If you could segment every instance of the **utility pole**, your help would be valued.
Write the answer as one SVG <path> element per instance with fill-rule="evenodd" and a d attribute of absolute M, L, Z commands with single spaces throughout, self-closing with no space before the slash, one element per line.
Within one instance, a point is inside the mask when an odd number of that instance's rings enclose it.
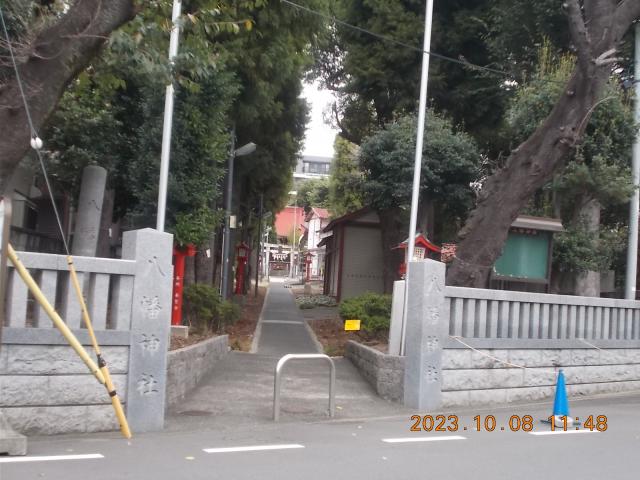
<path fill-rule="evenodd" d="M 256 251 L 256 258 L 255 281 L 255 297 L 259 296 L 258 295 L 259 272 L 260 262 L 260 258 L 262 251 L 261 245 L 262 237 L 263 208 L 263 194 L 260 194 L 260 200 L 259 217 L 258 236 L 257 234 L 258 243 Z"/>
<path fill-rule="evenodd" d="M 221 296 L 225 301 L 228 297 L 229 287 L 229 280 L 230 260 L 231 252 L 230 248 L 231 244 L 230 234 L 231 224 L 230 220 L 231 216 L 233 182 L 235 151 L 235 126 L 231 134 L 231 142 L 228 162 L 227 183 L 225 209 L 225 225 L 223 239 L 222 266 Z"/>
<path fill-rule="evenodd" d="M 292 243 L 290 251 L 290 268 L 289 277 L 293 280 L 294 272 L 295 259 L 294 257 L 296 241 L 297 219 L 297 197 L 298 191 L 290 191 L 289 194 L 294 197 L 294 218 L 292 223 L 293 225 L 293 236 Z"/>
<path fill-rule="evenodd" d="M 233 192 L 233 184 L 234 166 L 235 158 L 245 156 L 253 153 L 256 149 L 256 144 L 252 142 L 248 143 L 237 149 L 235 148 L 236 138 L 235 139 L 236 132 L 234 124 L 231 134 L 231 142 L 229 154 L 228 165 L 225 210 L 225 226 L 223 238 L 222 253 L 222 264 L 221 297 L 226 300 L 229 295 L 229 284 L 230 266 L 232 254 L 230 228 L 231 230 L 231 215 Z"/>
<path fill-rule="evenodd" d="M 270 281 L 270 252 L 269 235 L 272 229 L 267 226 L 264 233 L 264 262 L 263 279 L 265 275 L 268 281 Z"/>
<path fill-rule="evenodd" d="M 412 196 L 407 256 L 407 274 L 405 278 L 405 286 L 404 305 L 401 330 L 401 336 L 400 355 L 404 355 L 405 351 L 406 329 L 406 325 L 408 305 L 409 279 L 408 271 L 414 254 L 419 195 L 424 133 L 426 114 L 427 93 L 431 38 L 433 14 L 433 6 L 434 0 L 426 0 L 425 22 L 425 26 L 423 46 L 423 55 L 420 94 L 418 124 L 417 129 Z"/>
<path fill-rule="evenodd" d="M 627 258 L 625 289 L 625 298 L 635 300 L 636 296 L 637 263 L 638 247 L 638 219 L 640 204 L 640 131 L 638 131 L 633 145 L 632 168 L 632 175 L 633 183 L 635 188 L 630 203 L 629 228 Z M 640 21 L 635 24 L 635 67 L 634 76 L 635 96 L 634 120 L 637 126 L 640 121 Z"/>
<path fill-rule="evenodd" d="M 296 264 L 296 259 L 295 255 L 296 247 L 296 241 L 297 219 L 297 196 L 296 198 L 296 202 L 294 205 L 294 221 L 293 240 L 291 256 L 291 277 L 293 278 L 295 274 Z"/>
<path fill-rule="evenodd" d="M 166 87 L 162 145 L 158 200 L 157 223 L 157 230 L 163 233 L 165 226 L 167 190 L 171 143 L 173 113 L 174 107 L 174 95 L 173 78 Z M 172 19 L 172 28 L 170 37 L 169 58 L 170 67 L 173 75 L 173 63 L 178 51 L 179 31 L 179 18 L 181 14 L 181 0 L 174 0 L 173 4 Z"/>

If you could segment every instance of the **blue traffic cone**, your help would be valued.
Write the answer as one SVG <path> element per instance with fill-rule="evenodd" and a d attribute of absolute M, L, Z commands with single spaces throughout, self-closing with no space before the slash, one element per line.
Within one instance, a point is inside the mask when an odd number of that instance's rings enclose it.
<path fill-rule="evenodd" d="M 555 394 L 553 410 L 553 415 L 557 417 L 564 416 L 569 417 L 569 407 L 566 390 L 565 380 L 563 370 L 561 369 L 558 374 Z"/>
<path fill-rule="evenodd" d="M 556 429 L 561 428 L 566 428 L 566 426 L 579 426 L 579 422 L 575 419 L 569 416 L 569 405 L 566 391 L 565 376 L 561 368 L 558 373 L 556 387 L 553 410 L 554 424 Z M 545 419 L 542 423 L 550 423 L 550 421 Z"/>

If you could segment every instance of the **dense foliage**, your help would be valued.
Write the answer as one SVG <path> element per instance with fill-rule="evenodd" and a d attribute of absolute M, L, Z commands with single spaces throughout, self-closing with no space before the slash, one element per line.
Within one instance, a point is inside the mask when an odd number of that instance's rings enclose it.
<path fill-rule="evenodd" d="M 510 81 L 523 81 L 535 70 L 537 50 L 545 38 L 550 39 L 554 51 L 568 51 L 569 43 L 565 16 L 558 0 L 527 1 L 520 0 L 450 0 L 446 2 L 435 2 L 432 41 L 432 51 L 454 60 L 431 57 L 429 98 L 438 110 L 447 112 L 458 125 L 462 123 L 484 149 L 496 154 L 504 150 L 507 140 L 498 133 L 503 124 L 503 115 L 512 92 Z M 377 38 L 338 24 L 329 30 L 317 52 L 318 63 L 314 69 L 314 75 L 322 79 L 324 84 L 338 94 L 335 111 L 335 119 L 343 137 L 358 144 L 377 128 L 416 110 L 422 57 L 420 53 L 424 23 L 424 0 L 335 0 L 332 6 L 335 17 L 394 41 Z M 486 66 L 505 73 L 483 71 L 469 66 L 466 62 Z"/>
<path fill-rule="evenodd" d="M 201 243 L 219 224 L 221 215 L 214 213 L 220 204 L 232 129 L 237 133 L 237 146 L 250 141 L 258 145 L 257 153 L 236 162 L 235 201 L 241 216 L 248 220 L 262 193 L 267 212 L 282 204 L 290 185 L 289 175 L 303 139 L 307 113 L 306 102 L 300 97 L 302 77 L 310 62 L 309 48 L 320 25 L 316 19 L 285 7 L 278 0 L 253 0 L 231 1 L 196 0 L 183 3 L 179 54 L 170 66 L 167 57 L 172 1 L 146 2 L 132 21 L 112 35 L 105 50 L 69 86 L 43 137 L 58 187 L 77 197 L 81 168 L 92 163 L 104 166 L 109 171 L 109 188 L 115 190 L 114 222 L 123 218 L 129 228 L 154 225 L 163 119 L 165 86 L 173 79 L 176 91 L 169 184 L 167 225 L 181 243 Z M 14 30 L 38 29 L 38 23 L 62 14 L 55 9 L 15 0 L 11 9 Z M 309 6 L 323 8 L 324 0 L 314 0 Z"/>
<path fill-rule="evenodd" d="M 419 82 L 424 4 L 422 0 L 310 0 L 304 6 L 331 13 L 378 36 L 331 23 L 276 0 L 192 0 L 182 5 L 180 54 L 172 66 L 166 57 L 172 1 L 142 2 L 134 13 L 130 2 L 120 1 L 121 19 L 95 38 L 109 38 L 107 49 L 86 48 L 81 61 L 56 83 L 69 86 L 43 137 L 59 188 L 76 194 L 81 170 L 87 164 L 103 164 L 110 172 L 110 188 L 115 191 L 114 220 L 124 220 L 127 227 L 154 225 L 164 88 L 171 80 L 177 88 L 167 224 L 180 243 L 209 241 L 220 220 L 221 188 L 232 131 L 236 132 L 237 145 L 252 141 L 259 145 L 255 155 L 236 161 L 235 200 L 245 239 L 253 235 L 259 195 L 267 211 L 275 211 L 285 203 L 292 169 L 303 138 L 308 106 L 300 97 L 300 79 L 309 69 L 338 95 L 333 116 L 348 143 L 337 143 L 336 164 L 330 182 L 306 190 L 304 203 L 327 202 L 337 215 L 370 203 L 380 212 L 386 230 L 399 233 L 405 229 L 412 153 Z M 448 271 L 454 283 L 481 285 L 504 242 L 510 222 L 532 195 L 529 210 L 561 215 L 574 232 L 583 227 L 585 206 L 602 213 L 604 229 L 618 239 L 625 220 L 618 214 L 629 195 L 627 143 L 634 133 L 626 100 L 617 85 L 629 72 L 629 26 L 640 13 L 637 3 L 600 0 L 565 4 L 556 0 L 453 0 L 436 3 L 432 50 L 448 57 L 433 54 L 429 93 L 430 112 L 422 185 L 421 224 L 439 240 L 449 240 L 477 199 L 475 213 L 459 233 L 459 257 Z M 4 6 L 20 64 L 27 72 L 34 67 L 28 56 L 39 50 L 29 42 L 82 2 L 11 0 Z M 0 44 L 0 81 L 5 88 L 16 82 L 6 60 L 6 46 Z M 587 41 L 570 40 L 567 16 L 588 30 Z M 58 101 L 59 91 L 42 101 L 41 122 Z M 15 164 L 22 150 L 3 143 L 8 164 Z M 558 66 L 540 59 L 538 49 L 546 40 L 547 58 L 560 58 Z M 476 148 L 462 130 L 473 137 L 485 155 L 470 153 Z M 575 261 L 558 260 L 568 269 L 578 268 Z M 598 236 L 591 251 L 596 252 L 606 237 Z M 394 239 L 384 233 L 384 251 Z M 584 245 L 581 235 L 566 244 Z M 560 105 L 557 116 L 547 116 L 554 105 Z M 476 200 L 471 185 L 482 187 Z M 582 128 L 593 115 L 582 141 Z M 587 232 L 593 234 L 593 215 Z"/>
<path fill-rule="evenodd" d="M 307 180 L 299 187 L 296 201 L 298 205 L 304 208 L 307 213 L 311 207 L 329 208 L 329 198 L 330 182 L 328 178 L 320 178 Z"/>

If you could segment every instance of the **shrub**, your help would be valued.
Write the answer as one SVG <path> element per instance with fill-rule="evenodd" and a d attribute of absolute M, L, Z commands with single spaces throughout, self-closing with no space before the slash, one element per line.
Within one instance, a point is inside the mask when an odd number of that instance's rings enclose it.
<path fill-rule="evenodd" d="M 193 284 L 185 287 L 184 292 L 184 310 L 188 324 L 195 329 L 202 331 L 209 331 L 213 329 L 221 301 L 219 294 L 212 286 L 203 284 Z"/>
<path fill-rule="evenodd" d="M 369 333 L 375 334 L 389 329 L 390 324 L 392 295 L 384 295 L 367 292 L 365 294 L 342 301 L 339 307 L 340 314 L 343 320 L 352 319 L 360 319 L 362 329 Z"/>
<path fill-rule="evenodd" d="M 222 301 L 215 287 L 205 284 L 192 284 L 184 288 L 184 309 L 188 324 L 198 331 L 206 332 L 213 331 L 222 332 L 226 326 L 235 322 L 240 317 L 240 307 L 229 301 Z"/>
<path fill-rule="evenodd" d="M 223 301 L 220 305 L 218 310 L 219 322 L 219 330 L 221 331 L 226 326 L 235 323 L 239 318 L 241 314 L 241 309 L 238 305 L 230 301 Z"/>

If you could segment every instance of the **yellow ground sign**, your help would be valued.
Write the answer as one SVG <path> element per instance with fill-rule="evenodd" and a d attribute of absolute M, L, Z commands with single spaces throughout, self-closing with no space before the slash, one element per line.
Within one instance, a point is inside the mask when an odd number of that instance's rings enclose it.
<path fill-rule="evenodd" d="M 344 327 L 345 331 L 359 331 L 361 326 L 361 320 L 357 319 L 347 319 L 349 320 L 345 320 Z"/>

